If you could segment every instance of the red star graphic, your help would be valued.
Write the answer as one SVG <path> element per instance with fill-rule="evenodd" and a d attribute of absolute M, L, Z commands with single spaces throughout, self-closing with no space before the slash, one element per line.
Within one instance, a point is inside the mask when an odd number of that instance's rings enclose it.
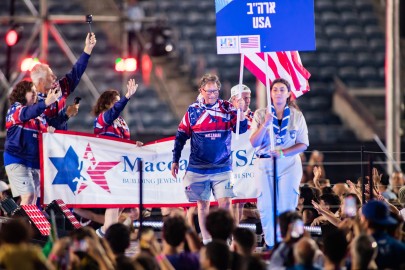
<path fill-rule="evenodd" d="M 87 171 L 88 174 L 94 183 L 98 185 L 103 189 L 110 193 L 111 193 L 106 179 L 104 174 L 115 166 L 121 162 L 116 162 L 112 161 L 114 162 L 98 162 L 94 169 L 91 169 L 91 167 L 88 168 Z"/>
<path fill-rule="evenodd" d="M 91 162 L 93 166 L 89 166 L 86 172 L 87 172 L 93 182 L 108 192 L 111 193 L 106 179 L 104 174 L 109 170 L 113 168 L 116 165 L 120 163 L 121 162 L 114 162 L 116 161 L 108 162 L 97 162 L 93 154 L 90 144 L 88 142 L 83 158 L 87 159 Z M 82 182 L 78 190 L 78 194 L 82 191 L 88 186 L 86 183 Z"/>

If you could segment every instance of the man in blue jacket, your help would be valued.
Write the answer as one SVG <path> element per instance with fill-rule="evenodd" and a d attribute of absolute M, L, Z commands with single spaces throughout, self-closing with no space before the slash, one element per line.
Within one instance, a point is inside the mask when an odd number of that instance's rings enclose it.
<path fill-rule="evenodd" d="M 205 220 L 209 211 L 211 191 L 218 202 L 219 207 L 223 208 L 230 209 L 231 198 L 234 196 L 230 183 L 232 166 L 231 155 L 231 133 L 236 131 L 237 117 L 237 109 L 229 102 L 218 98 L 221 85 L 220 81 L 216 75 L 206 74 L 200 79 L 199 90 L 201 97 L 196 102 L 190 105 L 180 124 L 176 135 L 173 153 L 173 161 L 171 169 L 172 174 L 176 179 L 177 177 L 181 152 L 187 140 L 191 138 L 191 150 L 189 161 L 183 181 L 185 188 L 185 192 L 190 202 L 197 202 L 199 222 L 204 243 L 210 242 L 211 238 L 205 226 Z M 239 134 L 246 132 L 248 125 L 245 115 L 241 112 L 240 127 Z M 238 108 L 243 108 L 245 100 L 241 99 L 237 102 Z"/>
<path fill-rule="evenodd" d="M 75 89 L 79 83 L 82 76 L 87 66 L 89 58 L 96 43 L 96 38 L 94 33 L 92 33 L 87 35 L 85 42 L 85 47 L 83 52 L 73 67 L 72 70 L 61 79 L 57 81 L 57 77 L 53 73 L 52 69 L 46 64 L 36 64 L 31 71 L 31 78 L 38 92 L 38 101 L 44 100 L 48 91 L 53 88 L 60 88 L 62 95 L 59 100 L 46 109 L 44 113 L 45 118 L 48 124 L 59 130 L 67 130 L 67 122 L 70 117 L 75 116 L 78 112 L 78 104 L 69 106 L 66 109 L 66 100 L 68 97 Z"/>

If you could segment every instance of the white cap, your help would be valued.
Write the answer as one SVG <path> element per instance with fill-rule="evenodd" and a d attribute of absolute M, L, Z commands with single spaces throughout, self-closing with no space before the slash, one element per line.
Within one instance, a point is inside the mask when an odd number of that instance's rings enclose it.
<path fill-rule="evenodd" d="M 6 184 L 8 183 L 3 182 L 5 181 L 0 180 L 0 192 L 6 191 L 7 190 L 11 188 Z"/>
<path fill-rule="evenodd" d="M 231 95 L 230 99 L 235 96 L 238 95 L 239 91 L 239 84 L 234 86 L 231 89 Z M 243 84 L 241 86 L 241 93 L 251 93 L 251 91 L 249 87 Z"/>

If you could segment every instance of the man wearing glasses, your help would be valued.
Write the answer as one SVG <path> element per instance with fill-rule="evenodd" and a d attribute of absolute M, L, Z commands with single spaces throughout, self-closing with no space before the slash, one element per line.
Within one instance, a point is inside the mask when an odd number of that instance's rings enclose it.
<path fill-rule="evenodd" d="M 229 102 L 218 98 L 221 85 L 220 81 L 216 75 L 206 74 L 201 79 L 199 85 L 199 91 L 202 97 L 194 103 L 190 105 L 179 126 L 176 136 L 173 153 L 173 161 L 171 171 L 173 176 L 177 178 L 179 167 L 179 161 L 181 156 L 181 152 L 187 140 L 191 138 L 191 149 L 189 161 L 183 181 L 185 188 L 185 192 L 190 202 L 197 202 L 199 222 L 204 244 L 209 242 L 211 238 L 205 226 L 205 220 L 209 211 L 211 190 L 220 208 L 230 209 L 231 199 L 234 196 L 230 182 L 232 166 L 231 157 L 231 133 L 236 131 L 237 116 L 237 108 L 243 109 L 245 104 L 241 97 L 236 104 L 236 108 Z M 245 115 L 241 113 L 239 134 L 246 132 L 248 125 Z"/>

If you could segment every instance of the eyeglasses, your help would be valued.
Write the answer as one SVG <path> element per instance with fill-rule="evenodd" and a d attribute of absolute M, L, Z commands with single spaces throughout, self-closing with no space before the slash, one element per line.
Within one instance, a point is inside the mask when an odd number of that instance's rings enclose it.
<path fill-rule="evenodd" d="M 212 90 L 208 90 L 202 89 L 203 91 L 210 95 L 212 94 L 216 94 L 214 95 L 219 94 L 219 90 L 218 89 Z"/>

